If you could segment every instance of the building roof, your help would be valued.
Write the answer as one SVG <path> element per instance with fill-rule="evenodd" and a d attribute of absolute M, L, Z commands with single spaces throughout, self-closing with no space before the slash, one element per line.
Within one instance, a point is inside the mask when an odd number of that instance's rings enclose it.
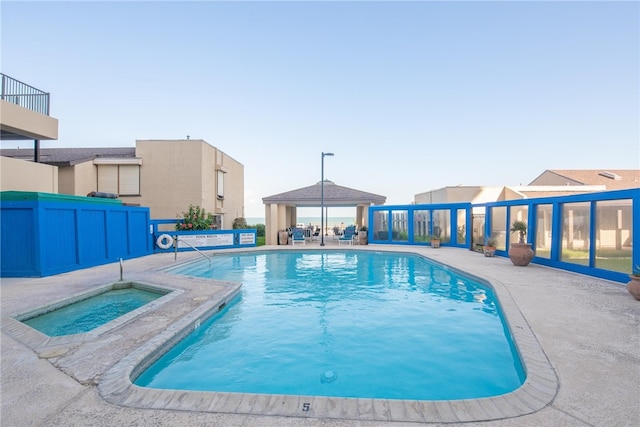
<path fill-rule="evenodd" d="M 135 158 L 135 147 L 115 147 L 111 148 L 48 148 L 40 149 L 40 163 L 56 166 L 72 166 L 81 163 L 93 160 L 100 157 L 117 158 Z M 0 149 L 1 156 L 24 160 L 34 160 L 34 149 Z"/>
<path fill-rule="evenodd" d="M 379 205 L 384 204 L 387 197 L 338 185 L 331 181 L 325 179 L 324 184 L 324 205 L 329 206 L 352 206 L 360 204 L 372 204 Z M 262 198 L 264 204 L 281 204 L 299 206 L 321 206 L 321 181 L 313 185 Z"/>
<path fill-rule="evenodd" d="M 532 181 L 529 185 L 549 185 L 553 179 L 555 185 L 604 185 L 607 190 L 615 190 L 633 188 L 640 188 L 640 169 L 623 170 L 617 169 L 594 169 L 590 170 L 546 170 L 542 174 Z"/>

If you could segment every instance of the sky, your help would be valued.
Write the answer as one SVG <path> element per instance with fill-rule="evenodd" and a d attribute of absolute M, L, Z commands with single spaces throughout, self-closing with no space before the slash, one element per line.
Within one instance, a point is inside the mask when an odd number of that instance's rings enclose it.
<path fill-rule="evenodd" d="M 490 1 L 327 1 L 65 2 L 4 1 L 0 2 L 0 68 L 3 73 L 51 94 L 51 115 L 59 120 L 59 140 L 42 142 L 41 147 L 133 147 L 137 139 L 203 139 L 245 166 L 245 217 L 264 217 L 262 198 L 315 184 L 321 180 L 321 152 L 334 152 L 334 157 L 325 157 L 324 176 L 336 184 L 385 196 L 387 204 L 412 204 L 415 194 L 454 185 L 526 185 L 547 169 L 640 169 L 640 2 Z M 2 142 L 2 149 L 26 143 Z"/>

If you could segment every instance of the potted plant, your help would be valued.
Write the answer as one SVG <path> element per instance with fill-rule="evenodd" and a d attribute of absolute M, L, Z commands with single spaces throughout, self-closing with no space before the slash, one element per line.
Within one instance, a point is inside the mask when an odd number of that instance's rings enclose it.
<path fill-rule="evenodd" d="M 640 264 L 633 267 L 632 273 L 630 276 L 630 280 L 627 284 L 627 290 L 635 299 L 640 301 Z"/>
<path fill-rule="evenodd" d="M 288 245 L 289 234 L 289 230 L 285 229 L 278 231 L 278 245 Z"/>
<path fill-rule="evenodd" d="M 430 236 L 430 243 L 431 247 L 435 248 L 439 248 L 440 247 L 441 239 L 439 234 L 435 235 Z"/>
<path fill-rule="evenodd" d="M 509 257 L 513 264 L 517 266 L 527 266 L 533 258 L 534 254 L 533 250 L 531 248 L 531 244 L 525 242 L 525 237 L 527 233 L 527 224 L 522 221 L 515 221 L 512 225 L 511 232 L 518 234 L 518 243 L 512 243 L 508 252 Z"/>
<path fill-rule="evenodd" d="M 490 235 L 485 239 L 485 243 L 483 247 L 483 251 L 485 256 L 488 257 L 493 257 L 495 254 L 497 242 L 497 239 Z"/>
<path fill-rule="evenodd" d="M 361 245 L 367 245 L 368 243 L 367 231 L 367 227 L 368 226 L 364 225 L 359 228 L 358 235 L 358 243 Z"/>

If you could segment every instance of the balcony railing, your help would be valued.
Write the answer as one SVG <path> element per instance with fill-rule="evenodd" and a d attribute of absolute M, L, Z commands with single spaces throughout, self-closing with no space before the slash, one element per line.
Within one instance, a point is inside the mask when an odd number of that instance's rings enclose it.
<path fill-rule="evenodd" d="M 1 79 L 1 86 L 0 99 L 20 106 L 27 109 L 49 116 L 49 102 L 50 94 L 42 91 L 15 79 L 4 74 L 0 73 Z"/>

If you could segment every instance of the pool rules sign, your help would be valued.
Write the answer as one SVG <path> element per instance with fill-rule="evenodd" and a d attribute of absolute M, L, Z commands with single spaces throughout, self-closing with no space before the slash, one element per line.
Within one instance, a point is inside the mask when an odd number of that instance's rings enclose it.
<path fill-rule="evenodd" d="M 234 246 L 234 233 L 221 233 L 219 234 L 185 235 L 180 235 L 178 239 L 178 248 L 182 248 L 195 247 L 195 248 L 206 247 Z M 238 233 L 238 242 L 235 244 L 246 245 L 255 244 L 255 233 Z"/>

